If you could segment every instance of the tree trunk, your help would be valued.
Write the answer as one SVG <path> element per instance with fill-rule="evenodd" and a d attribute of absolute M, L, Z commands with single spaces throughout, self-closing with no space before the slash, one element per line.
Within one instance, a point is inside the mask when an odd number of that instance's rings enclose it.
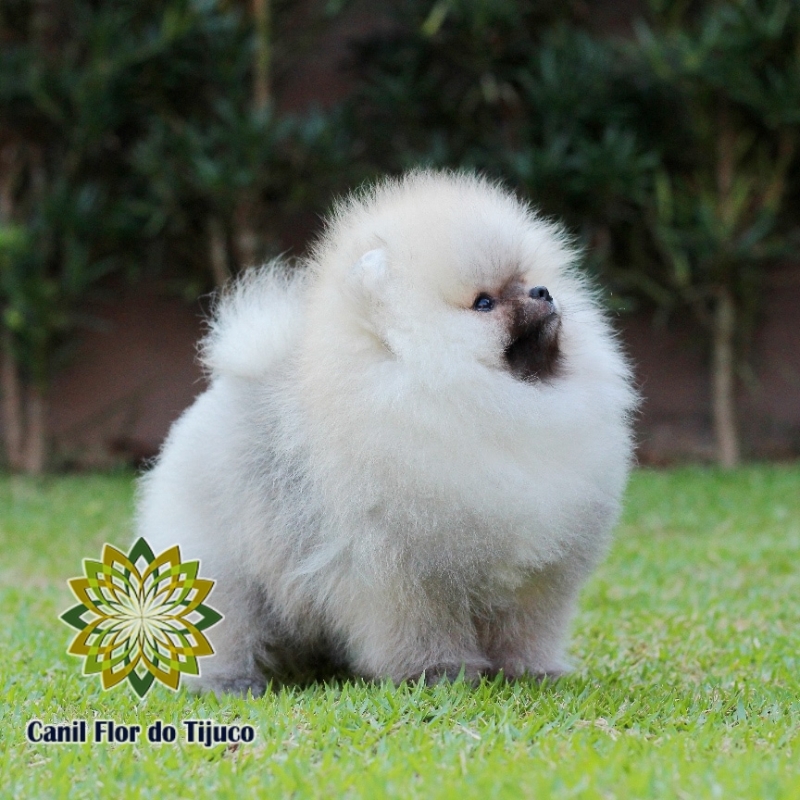
<path fill-rule="evenodd" d="M 43 473 L 45 469 L 47 452 L 46 441 L 47 404 L 45 393 L 41 389 L 31 386 L 28 391 L 26 442 L 23 455 L 22 469 L 26 474 L 39 475 Z"/>
<path fill-rule="evenodd" d="M 736 316 L 733 296 L 729 287 L 723 287 L 719 290 L 713 320 L 713 399 L 712 412 L 718 463 L 725 468 L 732 468 L 739 464 L 740 458 L 739 434 L 736 421 L 735 404 L 735 370 L 734 339 Z"/>
<path fill-rule="evenodd" d="M 222 287 L 230 277 L 228 262 L 226 236 L 222 225 L 219 220 L 210 215 L 207 221 L 209 242 L 209 260 L 212 273 L 216 287 Z"/>
<path fill-rule="evenodd" d="M 21 384 L 18 367 L 13 357 L 9 341 L 9 335 L 6 331 L 3 337 L 1 358 L 2 362 L 0 374 L 0 392 L 2 396 L 2 415 L 6 454 L 8 464 L 11 471 L 21 471 L 23 467 L 23 444 L 25 436 L 25 422 L 23 410 Z"/>
<path fill-rule="evenodd" d="M 272 103 L 272 13 L 271 0 L 251 0 L 251 10 L 253 21 L 255 41 L 253 61 L 252 107 L 255 112 L 263 112 L 269 109 Z M 241 269 L 258 265 L 263 243 L 255 219 L 258 202 L 257 193 L 252 188 L 243 192 L 233 217 L 233 228 L 234 250 L 237 267 Z"/>
<path fill-rule="evenodd" d="M 234 250 L 238 270 L 258 265 L 259 261 L 260 241 L 253 218 L 256 206 L 250 192 L 245 192 L 235 211 L 233 220 L 234 230 Z"/>
<path fill-rule="evenodd" d="M 255 32 L 255 49 L 253 66 L 254 80 L 254 107 L 258 110 L 263 110 L 271 103 L 272 97 L 271 74 L 272 59 L 271 46 L 271 0 L 252 0 L 252 9 Z"/>
<path fill-rule="evenodd" d="M 2 396 L 2 419 L 7 461 L 11 471 L 38 475 L 44 472 L 47 459 L 47 402 L 45 392 L 32 386 L 25 387 L 9 344 L 9 335 L 6 331 L 3 343 L 0 370 L 0 392 Z"/>

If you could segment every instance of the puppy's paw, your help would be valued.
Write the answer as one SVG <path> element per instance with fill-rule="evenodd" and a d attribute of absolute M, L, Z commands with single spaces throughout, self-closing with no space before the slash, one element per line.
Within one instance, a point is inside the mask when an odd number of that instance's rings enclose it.
<path fill-rule="evenodd" d="M 567 668 L 563 669 L 555 669 L 534 673 L 528 673 L 539 683 L 545 682 L 552 683 L 565 676 L 570 674 L 571 670 Z"/>
<path fill-rule="evenodd" d="M 502 675 L 508 680 L 514 680 L 525 677 L 534 679 L 540 682 L 546 681 L 552 682 L 570 673 L 571 669 L 567 664 L 560 662 L 555 662 L 551 664 L 527 663 L 523 660 L 514 659 L 495 665 L 491 671 L 492 675 Z"/>
<path fill-rule="evenodd" d="M 266 691 L 266 680 L 260 676 L 256 677 L 250 676 L 231 677 L 211 676 L 201 680 L 196 687 L 201 692 L 212 692 L 219 697 L 226 695 L 234 695 L 244 697 L 251 693 L 253 697 L 259 697 L 264 695 Z"/>
<path fill-rule="evenodd" d="M 416 679 L 424 678 L 426 685 L 431 686 L 441 683 L 453 682 L 460 679 L 473 686 L 479 683 L 487 665 L 481 664 L 453 663 L 436 665 L 426 668 Z"/>

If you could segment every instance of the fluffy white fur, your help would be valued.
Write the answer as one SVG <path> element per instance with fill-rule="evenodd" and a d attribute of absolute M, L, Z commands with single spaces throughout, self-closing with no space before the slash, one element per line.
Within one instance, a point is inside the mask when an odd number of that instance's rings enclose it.
<path fill-rule="evenodd" d="M 635 403 L 628 366 L 595 299 L 574 267 L 574 256 L 562 234 L 507 192 L 477 177 L 419 171 L 351 197 L 339 206 L 304 270 L 275 264 L 247 275 L 223 295 L 202 352 L 212 385 L 174 425 L 155 468 L 142 479 L 137 530 L 156 550 L 178 543 L 184 558 L 201 558 L 203 574 L 218 581 L 210 601 L 226 618 L 209 632 L 217 655 L 202 661 L 201 689 L 263 692 L 266 680 L 314 676 L 325 663 L 371 678 L 453 677 L 463 668 L 469 678 L 503 669 L 506 675 L 561 673 L 565 668 L 564 642 L 578 589 L 602 552 L 617 515 L 631 459 L 630 412 Z M 512 338 L 502 313 L 476 311 L 472 304 L 481 292 L 500 296 L 507 287 L 548 287 L 559 321 L 557 368 L 523 378 L 511 370 L 504 355 Z M 535 303 L 527 295 L 513 295 L 509 303 Z"/>

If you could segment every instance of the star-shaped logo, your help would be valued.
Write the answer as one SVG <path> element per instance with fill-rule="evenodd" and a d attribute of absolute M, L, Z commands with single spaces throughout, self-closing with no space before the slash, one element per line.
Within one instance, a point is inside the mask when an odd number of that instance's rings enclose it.
<path fill-rule="evenodd" d="M 66 611 L 60 618 L 79 632 L 69 646 L 67 653 L 85 658 L 84 674 L 100 674 L 103 688 L 109 690 L 127 679 L 138 696 L 142 699 L 156 680 L 174 690 L 178 690 L 181 674 L 199 675 L 198 658 L 214 654 L 213 647 L 202 632 L 223 619 L 220 613 L 204 603 L 215 582 L 198 577 L 199 561 L 181 562 L 179 546 L 174 546 L 156 556 L 145 540 L 140 537 L 127 555 L 109 544 L 104 545 L 101 562 L 84 558 L 84 577 L 70 579 L 69 585 L 79 604 Z"/>

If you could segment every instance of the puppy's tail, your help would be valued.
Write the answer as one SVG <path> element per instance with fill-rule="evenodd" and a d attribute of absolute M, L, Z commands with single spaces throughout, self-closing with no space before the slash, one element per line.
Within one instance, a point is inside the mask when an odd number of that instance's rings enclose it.
<path fill-rule="evenodd" d="M 199 352 L 201 362 L 212 376 L 229 375 L 246 378 L 258 378 L 266 374 L 294 348 L 300 326 L 302 286 L 305 281 L 305 270 L 275 259 L 263 267 L 248 269 L 217 296 L 208 333 L 200 343 Z"/>

